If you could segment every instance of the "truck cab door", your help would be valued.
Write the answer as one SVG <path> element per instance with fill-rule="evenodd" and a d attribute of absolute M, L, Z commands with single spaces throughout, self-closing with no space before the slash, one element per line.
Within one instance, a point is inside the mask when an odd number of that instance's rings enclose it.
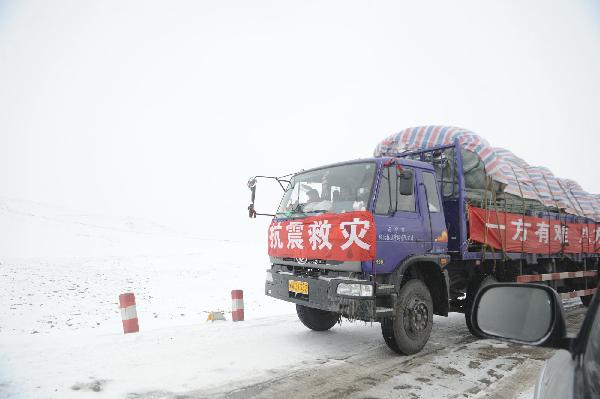
<path fill-rule="evenodd" d="M 399 263 L 407 257 L 414 254 L 421 254 L 425 251 L 426 236 L 420 214 L 417 207 L 417 185 L 415 169 L 403 166 L 400 168 L 393 164 L 382 168 L 374 210 L 374 217 L 377 233 L 377 253 L 375 263 L 376 270 L 380 273 L 391 273 Z"/>
<path fill-rule="evenodd" d="M 426 232 L 426 237 L 427 245 L 424 251 L 435 253 L 442 253 L 447 251 L 448 237 L 439 189 L 434 173 L 429 171 L 424 170 L 420 172 L 419 195 L 419 204 L 423 220 L 424 229 Z"/>

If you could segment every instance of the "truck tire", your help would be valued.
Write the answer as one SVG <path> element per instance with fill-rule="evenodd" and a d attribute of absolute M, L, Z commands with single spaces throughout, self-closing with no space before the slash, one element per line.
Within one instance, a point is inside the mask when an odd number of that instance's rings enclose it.
<path fill-rule="evenodd" d="M 332 328 L 340 319 L 340 314 L 333 312 L 312 308 L 296 304 L 296 310 L 298 317 L 303 324 L 310 329 L 316 331 L 326 331 Z"/>
<path fill-rule="evenodd" d="M 493 284 L 499 282 L 496 278 L 490 275 L 485 275 L 477 278 L 472 281 L 467 290 L 464 312 L 466 324 L 471 334 L 476 335 L 472 325 L 471 319 L 473 303 L 476 295 L 481 288 L 488 285 Z"/>
<path fill-rule="evenodd" d="M 396 300 L 396 305 L 394 311 L 396 317 L 390 318 L 384 318 L 381 323 L 382 333 L 384 339 L 389 348 L 401 355 L 410 355 L 419 352 L 426 344 L 430 336 L 433 323 L 433 302 L 429 290 L 423 281 L 416 279 L 412 279 L 402 287 Z"/>

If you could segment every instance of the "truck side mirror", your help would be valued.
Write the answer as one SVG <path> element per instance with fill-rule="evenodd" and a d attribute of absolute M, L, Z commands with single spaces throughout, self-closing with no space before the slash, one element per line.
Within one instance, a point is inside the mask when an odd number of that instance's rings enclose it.
<path fill-rule="evenodd" d="M 401 171 L 398 176 L 399 191 L 401 195 L 409 196 L 413 194 L 413 170 L 406 169 Z"/>
<path fill-rule="evenodd" d="M 256 218 L 256 212 L 254 208 L 255 199 L 256 191 L 256 184 L 257 182 L 255 177 L 248 179 L 247 185 L 248 187 L 251 191 L 251 202 L 249 206 L 248 205 L 249 217 L 252 218 Z"/>
<path fill-rule="evenodd" d="M 255 202 L 257 182 L 257 178 L 262 178 L 276 180 L 284 191 L 286 191 L 282 183 L 283 182 L 289 183 L 289 181 L 282 178 L 267 176 L 255 176 L 248 179 L 247 185 L 251 192 L 250 204 L 247 209 L 250 218 L 256 218 L 257 215 L 264 216 L 268 216 L 275 217 L 275 214 L 263 213 L 258 213 L 255 209 Z"/>
<path fill-rule="evenodd" d="M 476 336 L 483 338 L 489 338 L 505 340 L 521 344 L 560 347 L 565 347 L 566 329 L 561 299 L 553 289 L 545 285 L 531 284 L 501 283 L 503 284 L 493 284 L 482 287 L 475 298 L 472 315 L 472 322 Z"/>

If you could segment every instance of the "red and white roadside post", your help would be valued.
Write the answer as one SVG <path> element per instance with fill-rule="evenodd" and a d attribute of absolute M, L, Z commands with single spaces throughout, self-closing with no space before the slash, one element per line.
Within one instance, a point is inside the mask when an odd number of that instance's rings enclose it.
<path fill-rule="evenodd" d="M 231 290 L 232 304 L 232 321 L 236 322 L 237 321 L 244 321 L 244 313 L 243 294 L 243 290 Z"/>
<path fill-rule="evenodd" d="M 130 333 L 139 332 L 139 328 L 136 308 L 135 297 L 133 293 L 125 293 L 120 295 L 119 296 L 119 300 L 122 319 L 124 334 Z"/>

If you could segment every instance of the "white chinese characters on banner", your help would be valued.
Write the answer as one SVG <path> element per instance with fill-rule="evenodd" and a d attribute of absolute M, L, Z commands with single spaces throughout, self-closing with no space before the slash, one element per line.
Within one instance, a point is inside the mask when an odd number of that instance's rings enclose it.
<path fill-rule="evenodd" d="M 310 245 L 313 250 L 327 248 L 332 250 L 332 246 L 329 240 L 329 232 L 331 228 L 331 225 L 326 218 L 325 220 L 320 221 L 316 221 L 312 223 L 308 226 L 309 240 Z"/>
<path fill-rule="evenodd" d="M 291 249 L 295 248 L 302 249 L 304 248 L 302 234 L 304 226 L 302 222 L 291 222 L 286 228 L 288 234 L 288 238 L 287 249 Z"/>
<path fill-rule="evenodd" d="M 564 225 L 553 225 L 555 233 L 554 238 L 554 239 L 562 244 L 566 244 L 569 242 L 568 239 L 568 226 Z"/>
<path fill-rule="evenodd" d="M 582 223 L 567 218 L 558 220 L 551 217 L 546 218 L 508 213 L 495 212 L 475 207 L 469 207 L 469 237 L 472 241 L 486 244 L 493 248 L 509 252 L 517 252 L 537 254 L 576 253 L 600 253 L 600 224 L 593 224 L 592 222 Z M 505 229 L 497 228 L 497 226 L 505 226 Z"/>
<path fill-rule="evenodd" d="M 536 223 L 537 229 L 534 234 L 539 237 L 538 238 L 538 242 L 548 244 L 549 236 L 549 224 L 545 223 L 543 221 L 539 223 Z"/>
<path fill-rule="evenodd" d="M 277 224 L 272 224 L 269 229 L 270 248 L 279 248 L 279 249 L 283 248 L 283 244 L 280 237 L 280 231 L 282 230 L 282 226 L 281 223 L 275 223 Z"/>
<path fill-rule="evenodd" d="M 526 241 L 527 239 L 527 230 L 530 226 L 531 228 L 531 223 L 525 222 L 524 224 L 523 219 L 519 219 L 510 223 L 516 226 L 516 232 L 514 236 L 512 238 L 513 241 Z M 520 238 L 519 240 L 519 236 L 521 236 Z"/>
<path fill-rule="evenodd" d="M 589 242 L 589 230 L 588 226 L 583 226 L 581 229 L 581 236 L 579 240 L 580 245 L 581 244 Z"/>
<path fill-rule="evenodd" d="M 277 222 L 273 221 L 269 228 L 269 248 L 276 251 L 282 249 L 295 250 L 306 250 L 319 251 L 323 250 L 334 251 L 346 251 L 356 246 L 365 251 L 369 251 L 373 245 L 368 235 L 375 226 L 372 221 L 358 217 L 352 217 L 340 222 L 332 222 L 328 219 L 324 219 L 309 221 L 291 221 Z M 335 233 L 333 233 L 335 225 Z"/>
<path fill-rule="evenodd" d="M 370 225 L 369 221 L 363 221 L 358 218 L 353 218 L 353 222 L 344 222 L 339 225 L 343 235 L 347 240 L 341 247 L 344 251 L 348 248 L 354 243 L 363 249 L 367 250 L 370 248 L 370 244 L 368 244 L 361 240 L 367 233 L 369 229 Z M 347 232 L 346 226 L 350 226 L 350 233 Z M 360 230 L 357 234 L 357 229 L 360 225 Z"/>

